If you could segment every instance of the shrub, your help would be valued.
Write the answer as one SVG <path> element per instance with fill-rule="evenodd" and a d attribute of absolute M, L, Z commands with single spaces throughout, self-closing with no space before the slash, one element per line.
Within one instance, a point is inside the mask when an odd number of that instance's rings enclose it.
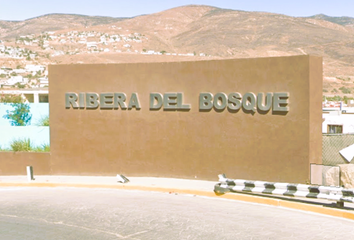
<path fill-rule="evenodd" d="M 31 150 L 34 152 L 50 152 L 50 145 L 48 144 L 43 144 L 40 146 L 38 146 Z"/>
<path fill-rule="evenodd" d="M 26 138 L 28 139 L 16 139 L 12 141 L 10 145 L 10 149 L 4 149 L 0 148 L 0 151 L 5 151 L 24 152 L 50 152 L 50 145 L 46 143 L 39 146 L 33 147 L 31 144 L 31 143 L 30 139 Z"/>
<path fill-rule="evenodd" d="M 325 98 L 329 101 L 341 101 L 342 99 L 342 97 L 341 97 L 337 95 L 333 97 L 327 97 Z"/>
<path fill-rule="evenodd" d="M 36 125 L 39 126 L 49 126 L 49 116 L 44 116 L 42 117 L 38 120 L 38 121 Z"/>
<path fill-rule="evenodd" d="M 19 103 L 23 102 L 23 100 L 21 96 L 22 95 L 3 94 L 1 95 L 0 96 L 0 103 Z"/>
<path fill-rule="evenodd" d="M 11 150 L 15 152 L 22 151 L 23 151 L 27 152 L 32 150 L 31 146 L 30 139 L 16 139 L 18 140 L 13 140 L 10 145 L 11 146 Z"/>
<path fill-rule="evenodd" d="M 350 94 L 351 92 L 351 90 L 350 89 L 343 86 L 339 88 L 340 91 L 341 89 L 342 93 L 346 94 Z"/>

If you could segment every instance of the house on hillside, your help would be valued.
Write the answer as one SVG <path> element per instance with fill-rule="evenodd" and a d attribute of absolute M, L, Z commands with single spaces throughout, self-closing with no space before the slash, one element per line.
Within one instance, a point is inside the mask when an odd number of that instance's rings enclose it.
<path fill-rule="evenodd" d="M 17 74 L 21 74 L 26 73 L 26 70 L 24 69 L 14 69 L 11 71 Z"/>
<path fill-rule="evenodd" d="M 38 65 L 28 64 L 25 66 L 25 70 L 28 72 L 31 72 L 32 74 L 36 74 L 36 72 L 41 71 L 42 73 L 45 69 L 45 66 L 41 65 Z"/>
<path fill-rule="evenodd" d="M 87 45 L 87 49 L 97 49 L 97 42 L 88 42 L 86 43 Z"/>
<path fill-rule="evenodd" d="M 40 88 L 44 87 L 48 87 L 49 85 L 49 81 L 47 77 L 41 77 L 43 78 L 39 78 L 39 86 Z"/>
<path fill-rule="evenodd" d="M 87 42 L 86 38 L 80 38 L 78 42 L 78 43 L 83 44 L 87 44 Z"/>
<path fill-rule="evenodd" d="M 12 77 L 5 82 L 6 83 L 1 84 L 1 87 L 4 88 L 13 88 L 16 84 L 20 84 L 23 85 L 28 83 L 28 79 L 26 78 L 21 77 L 23 76 L 12 76 Z"/>
<path fill-rule="evenodd" d="M 322 133 L 339 134 L 354 133 L 354 108 L 352 111 L 346 112 L 338 110 L 339 111 L 333 111 L 323 112 L 323 114 Z"/>
<path fill-rule="evenodd" d="M 5 75 L 9 73 L 3 69 L 0 69 L 0 75 L 5 74 Z"/>

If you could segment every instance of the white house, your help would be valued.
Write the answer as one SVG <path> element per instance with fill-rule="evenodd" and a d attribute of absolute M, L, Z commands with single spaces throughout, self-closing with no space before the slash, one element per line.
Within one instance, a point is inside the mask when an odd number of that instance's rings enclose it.
<path fill-rule="evenodd" d="M 340 111 L 332 111 L 328 112 L 324 112 L 323 114 L 322 133 L 354 133 L 354 113 L 347 113 Z"/>
<path fill-rule="evenodd" d="M 42 77 L 44 78 L 39 78 L 39 87 L 42 87 L 40 88 L 44 87 L 48 87 L 49 83 L 48 78 L 46 77 Z"/>
<path fill-rule="evenodd" d="M 14 73 L 19 74 L 26 73 L 26 70 L 24 69 L 13 69 L 12 72 L 16 72 Z"/>
<path fill-rule="evenodd" d="M 23 76 L 13 76 L 9 79 L 8 79 L 4 85 L 4 87 L 9 87 L 13 86 L 18 83 L 22 84 L 26 84 L 28 81 L 28 79 L 26 78 L 21 77 Z"/>
<path fill-rule="evenodd" d="M 45 67 L 46 66 L 38 65 L 28 64 L 25 66 L 25 70 L 28 72 L 32 72 L 33 74 L 33 72 L 44 71 Z"/>
<path fill-rule="evenodd" d="M 101 44 L 102 43 L 106 43 L 106 41 L 107 41 L 105 36 L 101 36 L 100 39 Z"/>
<path fill-rule="evenodd" d="M 87 48 L 97 48 L 97 42 L 87 42 Z"/>

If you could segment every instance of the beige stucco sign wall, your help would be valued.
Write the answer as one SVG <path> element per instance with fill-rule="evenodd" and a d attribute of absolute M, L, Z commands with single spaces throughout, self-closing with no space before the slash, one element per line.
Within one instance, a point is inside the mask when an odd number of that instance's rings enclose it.
<path fill-rule="evenodd" d="M 51 130 L 51 174 L 112 175 L 119 173 L 134 176 L 177 177 L 216 180 L 219 173 L 225 173 L 231 178 L 275 181 L 304 182 L 309 178 L 309 163 L 321 163 L 321 137 L 322 59 L 318 57 L 302 56 L 269 58 L 220 60 L 191 62 L 81 65 L 53 65 L 49 67 L 50 87 L 49 91 Z"/>

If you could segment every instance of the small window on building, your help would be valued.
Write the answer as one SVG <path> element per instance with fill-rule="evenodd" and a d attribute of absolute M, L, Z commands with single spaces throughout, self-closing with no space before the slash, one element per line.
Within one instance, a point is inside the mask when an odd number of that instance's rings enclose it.
<path fill-rule="evenodd" d="M 328 129 L 327 129 L 328 131 L 327 132 L 331 134 L 339 133 L 343 133 L 343 126 L 341 125 L 328 125 Z"/>

